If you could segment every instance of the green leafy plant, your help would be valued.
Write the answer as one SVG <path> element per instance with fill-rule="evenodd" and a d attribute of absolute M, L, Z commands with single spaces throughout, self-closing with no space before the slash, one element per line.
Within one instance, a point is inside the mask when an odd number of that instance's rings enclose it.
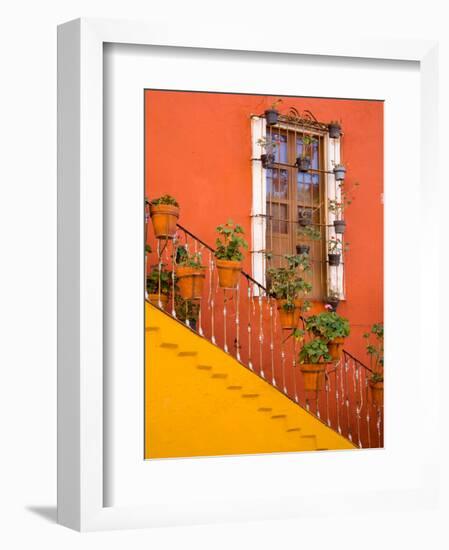
<path fill-rule="evenodd" d="M 372 324 L 371 331 L 364 334 L 363 335 L 367 342 L 366 346 L 366 350 L 370 357 L 371 367 L 373 368 L 374 372 L 383 376 L 384 358 L 384 328 L 382 323 Z"/>
<path fill-rule="evenodd" d="M 257 140 L 257 144 L 264 149 L 267 154 L 274 154 L 277 148 L 280 144 L 279 140 L 272 139 L 266 136 Z"/>
<path fill-rule="evenodd" d="M 355 199 L 355 189 L 360 185 L 359 182 L 354 182 L 353 186 L 348 186 L 344 181 L 340 181 L 338 185 L 340 190 L 340 200 L 329 199 L 328 203 L 329 211 L 333 212 L 337 220 L 341 220 L 345 209 L 352 204 Z"/>
<path fill-rule="evenodd" d="M 308 134 L 305 134 L 301 139 L 301 141 L 303 145 L 301 155 L 302 158 L 310 157 L 312 156 L 313 144 L 317 142 L 317 138 L 314 137 Z"/>
<path fill-rule="evenodd" d="M 286 300 L 282 307 L 287 310 L 291 310 L 295 308 L 294 301 L 298 299 L 301 294 L 306 294 L 311 291 L 311 285 L 300 276 L 299 269 L 306 271 L 310 270 L 310 261 L 307 254 L 299 255 L 283 255 L 286 264 L 285 266 L 269 268 L 267 274 L 270 283 L 269 294 L 279 300 Z"/>
<path fill-rule="evenodd" d="M 337 338 L 344 338 L 350 335 L 350 326 L 348 320 L 334 312 L 325 312 L 311 316 L 305 320 L 305 324 L 306 330 L 328 342 Z"/>
<path fill-rule="evenodd" d="M 308 240 L 317 241 L 321 239 L 321 231 L 312 225 L 309 225 L 305 226 L 299 226 L 298 229 L 298 233 L 306 239 Z"/>
<path fill-rule="evenodd" d="M 148 244 L 146 244 L 145 247 L 145 252 L 149 254 L 152 253 L 152 249 L 150 245 Z"/>
<path fill-rule="evenodd" d="M 170 195 L 166 194 L 158 198 L 154 199 L 151 200 L 151 204 L 154 206 L 161 205 L 170 205 L 174 206 L 179 207 L 179 205 L 176 199 Z"/>
<path fill-rule="evenodd" d="M 173 283 L 172 280 L 172 276 L 171 272 L 165 269 L 165 265 L 162 265 L 159 275 L 159 267 L 157 266 L 153 267 L 149 274 L 147 274 L 146 282 L 147 292 L 150 294 L 159 294 L 159 292 L 162 294 L 167 295 L 169 294 Z"/>
<path fill-rule="evenodd" d="M 384 380 L 383 374 L 380 374 L 379 372 L 375 372 L 371 375 L 370 380 L 374 383 L 383 382 Z"/>
<path fill-rule="evenodd" d="M 202 257 L 201 252 L 189 253 L 187 249 L 183 246 L 178 246 L 176 253 L 176 264 L 180 266 L 190 267 L 195 268 L 202 268 Z"/>
<path fill-rule="evenodd" d="M 327 344 L 325 340 L 318 338 L 316 338 L 306 343 L 305 343 L 299 353 L 299 362 L 302 364 L 309 363 L 316 364 L 324 362 L 331 362 L 331 357 L 328 350 Z"/>
<path fill-rule="evenodd" d="M 186 300 L 181 297 L 178 293 L 175 297 L 175 310 L 177 319 L 184 322 L 188 319 L 189 320 L 198 320 L 199 316 L 200 304 L 197 302 L 190 300 Z"/>
<path fill-rule="evenodd" d="M 220 260 L 237 261 L 242 261 L 244 257 L 241 248 L 248 249 L 248 242 L 243 238 L 244 232 L 243 228 L 239 225 L 234 223 L 232 220 L 228 220 L 226 224 L 219 225 L 216 230 L 220 236 L 216 240 L 216 244 L 215 257 Z"/>
<path fill-rule="evenodd" d="M 334 236 L 333 236 L 329 239 L 328 244 L 328 250 L 329 254 L 336 254 L 340 255 L 343 251 L 347 251 L 349 248 L 349 244 L 350 243 L 346 242 L 343 244 L 342 240 Z"/>

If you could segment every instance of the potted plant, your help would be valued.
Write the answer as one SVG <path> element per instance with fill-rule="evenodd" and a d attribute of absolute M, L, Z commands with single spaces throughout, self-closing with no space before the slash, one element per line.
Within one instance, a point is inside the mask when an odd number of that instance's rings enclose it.
<path fill-rule="evenodd" d="M 310 245 L 300 244 L 301 245 L 297 245 L 296 248 L 297 254 L 302 255 L 308 255 L 310 252 Z"/>
<path fill-rule="evenodd" d="M 339 292 L 331 289 L 328 295 L 325 300 L 326 305 L 330 305 L 330 310 L 336 312 L 337 309 L 340 301 L 340 296 Z"/>
<path fill-rule="evenodd" d="M 368 382 L 369 384 L 372 400 L 375 405 L 379 407 L 383 406 L 384 374 L 384 328 L 382 323 L 376 323 L 371 327 L 371 331 L 362 335 L 367 341 L 366 349 L 370 359 L 370 366 L 372 374 Z"/>
<path fill-rule="evenodd" d="M 341 124 L 337 121 L 331 121 L 328 125 L 329 137 L 335 139 L 336 139 L 340 138 L 341 132 Z"/>
<path fill-rule="evenodd" d="M 185 247 L 181 246 L 177 248 L 176 259 L 176 275 L 179 295 L 184 299 L 192 300 L 201 298 L 203 290 L 205 278 L 205 268 L 201 262 L 201 253 L 199 252 L 191 254 Z"/>
<path fill-rule="evenodd" d="M 319 338 L 314 338 L 304 344 L 299 353 L 299 357 L 300 369 L 303 375 L 304 387 L 305 391 L 319 391 L 323 389 L 324 383 L 326 365 L 331 359 L 326 341 Z"/>
<path fill-rule="evenodd" d="M 306 217 L 303 219 L 299 218 L 298 222 L 299 226 L 298 230 L 298 234 L 303 237 L 307 240 L 314 241 L 319 241 L 321 238 L 321 231 L 310 223 L 309 225 L 304 225 L 305 221 L 309 218 L 311 223 L 311 217 Z"/>
<path fill-rule="evenodd" d="M 240 248 L 248 249 L 248 244 L 243 237 L 244 231 L 242 227 L 230 220 L 226 224 L 220 225 L 215 229 L 220 236 L 216 240 L 216 249 L 215 251 L 216 263 L 220 287 L 233 289 L 237 288 L 240 274 L 242 270 L 242 262 L 244 257 Z"/>
<path fill-rule="evenodd" d="M 175 198 L 167 194 L 150 201 L 150 213 L 156 239 L 157 238 L 173 239 L 177 228 L 177 221 L 179 217 L 179 205 Z"/>
<path fill-rule="evenodd" d="M 303 145 L 301 155 L 297 157 L 296 162 L 297 169 L 301 172 L 307 172 L 310 170 L 312 161 L 313 144 L 318 140 L 312 136 L 307 134 L 302 137 L 301 141 Z"/>
<path fill-rule="evenodd" d="M 349 322 L 346 318 L 342 317 L 335 312 L 328 311 L 309 317 L 305 321 L 306 330 L 310 332 L 315 336 L 320 338 L 327 343 L 329 354 L 334 361 L 338 361 L 341 357 L 343 349 L 345 338 L 349 336 L 350 332 Z"/>
<path fill-rule="evenodd" d="M 302 278 L 299 274 L 299 270 L 306 271 L 310 269 L 310 262 L 307 256 L 303 255 L 285 255 L 284 258 L 286 265 L 281 267 L 271 268 L 267 269 L 267 275 L 270 282 L 269 287 L 269 294 L 276 299 L 279 316 L 282 329 L 292 329 L 296 328 L 300 320 L 301 308 L 301 296 L 311 291 L 311 285 Z"/>
<path fill-rule="evenodd" d="M 333 171 L 336 181 L 342 181 L 345 179 L 346 169 L 345 165 L 339 163 L 334 165 Z"/>
<path fill-rule="evenodd" d="M 329 266 L 334 266 L 336 267 L 340 265 L 341 255 L 343 248 L 343 243 L 339 238 L 335 237 L 331 237 L 328 242 L 328 260 Z M 349 247 L 349 243 L 345 243 L 344 248 L 345 252 Z"/>
<path fill-rule="evenodd" d="M 172 274 L 165 269 L 165 265 L 162 265 L 160 271 L 158 266 L 154 266 L 146 278 L 146 285 L 148 296 L 148 301 L 153 305 L 157 307 L 165 307 L 168 302 L 168 298 L 172 283 Z"/>
<path fill-rule="evenodd" d="M 261 155 L 261 159 L 262 165 L 264 169 L 271 167 L 275 163 L 276 159 L 276 149 L 279 145 L 279 141 L 277 141 L 265 136 L 265 137 L 258 139 L 257 143 L 260 147 L 264 149 L 265 153 Z"/>
<path fill-rule="evenodd" d="M 176 316 L 178 320 L 185 323 L 187 321 L 190 328 L 196 331 L 199 316 L 200 308 L 200 303 L 189 300 L 186 300 L 178 294 L 175 297 L 175 310 Z"/>
<path fill-rule="evenodd" d="M 358 187 L 359 183 L 355 182 L 352 187 L 348 188 L 343 181 L 339 181 L 340 196 L 340 200 L 329 199 L 328 206 L 329 204 L 329 211 L 334 213 L 336 219 L 333 221 L 334 229 L 336 234 L 344 234 L 346 227 L 346 223 L 343 218 L 343 214 L 346 208 L 351 205 L 355 197 L 354 194 L 354 187 Z"/>
<path fill-rule="evenodd" d="M 264 114 L 266 119 L 266 124 L 269 126 L 275 125 L 278 123 L 279 117 L 279 112 L 277 108 L 280 103 L 282 103 L 282 99 L 278 99 L 273 103 L 269 109 L 265 110 Z"/>
<path fill-rule="evenodd" d="M 303 208 L 302 209 L 298 209 L 298 224 L 302 227 L 306 227 L 312 225 L 312 209 Z"/>

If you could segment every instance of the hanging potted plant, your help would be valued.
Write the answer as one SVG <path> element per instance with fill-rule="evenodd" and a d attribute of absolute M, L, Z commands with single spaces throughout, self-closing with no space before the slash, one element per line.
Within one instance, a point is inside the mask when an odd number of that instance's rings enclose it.
<path fill-rule="evenodd" d="M 160 271 L 158 266 L 153 267 L 151 271 L 147 275 L 146 279 L 147 299 L 154 306 L 163 308 L 167 305 L 171 287 L 173 283 L 171 273 L 165 269 L 165 265 L 162 265 Z"/>
<path fill-rule="evenodd" d="M 182 298 L 178 293 L 175 297 L 175 310 L 176 316 L 178 320 L 184 323 L 188 322 L 190 328 L 196 331 L 199 317 L 200 307 L 200 303 L 190 300 L 186 300 Z"/>
<path fill-rule="evenodd" d="M 177 221 L 179 217 L 179 205 L 175 198 L 167 194 L 152 200 L 150 203 L 150 214 L 156 239 L 157 238 L 173 239 L 177 228 Z"/>
<path fill-rule="evenodd" d="M 314 338 L 305 343 L 299 353 L 299 361 L 304 383 L 304 387 L 305 391 L 319 391 L 323 389 L 325 377 L 325 371 L 327 363 L 331 360 L 325 340 L 318 338 Z"/>
<path fill-rule="evenodd" d="M 345 243 L 343 248 L 343 243 L 339 238 L 335 237 L 331 237 L 328 242 L 328 260 L 329 266 L 333 266 L 336 267 L 340 265 L 341 258 L 341 254 L 344 247 L 345 252 L 349 247 L 349 243 Z"/>
<path fill-rule="evenodd" d="M 302 148 L 301 155 L 297 157 L 296 161 L 296 165 L 299 172 L 308 172 L 311 168 L 313 152 L 313 144 L 318 140 L 311 135 L 305 134 L 301 139 L 302 144 Z"/>
<path fill-rule="evenodd" d="M 320 338 L 327 343 L 329 354 L 332 360 L 337 361 L 341 358 L 345 339 L 350 333 L 349 321 L 335 312 L 326 311 L 317 315 L 311 316 L 305 320 L 305 328 L 315 336 Z"/>
<path fill-rule="evenodd" d="M 242 227 L 230 220 L 226 224 L 220 225 L 216 228 L 217 233 L 221 236 L 216 239 L 216 247 L 215 254 L 220 288 L 236 289 L 238 285 L 240 274 L 242 270 L 242 262 L 244 257 L 240 248 L 248 249 L 248 244 L 243 237 L 244 231 Z"/>
<path fill-rule="evenodd" d="M 333 171 L 336 181 L 343 181 L 345 178 L 346 173 L 346 169 L 345 165 L 339 163 L 334 165 Z"/>
<path fill-rule="evenodd" d="M 267 275 L 270 282 L 269 290 L 269 294 L 276 299 L 281 327 L 284 329 L 293 329 L 297 327 L 300 319 L 301 311 L 301 297 L 311 291 L 311 285 L 300 276 L 299 271 L 303 272 L 310 270 L 310 262 L 307 256 L 301 255 L 284 255 L 285 265 L 280 267 L 272 268 L 267 269 Z"/>
<path fill-rule="evenodd" d="M 330 290 L 328 295 L 325 299 L 325 304 L 330 306 L 330 310 L 336 312 L 337 309 L 340 301 L 340 296 L 339 292 L 334 290 Z"/>
<path fill-rule="evenodd" d="M 266 119 L 266 124 L 269 126 L 275 125 L 278 123 L 279 117 L 279 112 L 277 108 L 280 103 L 282 103 L 282 99 L 278 99 L 273 103 L 269 109 L 265 110 L 264 114 Z"/>
<path fill-rule="evenodd" d="M 310 251 L 310 245 L 300 244 L 301 245 L 297 245 L 296 248 L 297 254 L 302 255 L 309 255 Z"/>
<path fill-rule="evenodd" d="M 331 121 L 328 125 L 329 137 L 335 139 L 336 139 L 340 138 L 341 132 L 341 126 L 340 122 L 336 121 Z"/>
<path fill-rule="evenodd" d="M 343 218 L 343 214 L 346 208 L 351 205 L 355 197 L 354 192 L 354 188 L 359 186 L 359 182 L 355 182 L 352 187 L 347 187 L 343 181 L 339 182 L 340 196 L 340 200 L 329 199 L 328 206 L 330 212 L 334 213 L 335 217 L 333 223 L 334 229 L 336 234 L 345 234 L 346 222 Z"/>
<path fill-rule="evenodd" d="M 257 144 L 264 149 L 265 153 L 261 154 L 261 160 L 263 168 L 267 169 L 271 167 L 275 163 L 276 159 L 276 150 L 279 145 L 279 141 L 273 140 L 268 137 L 264 137 L 257 140 Z"/>
<path fill-rule="evenodd" d="M 181 246 L 177 248 L 176 261 L 176 275 L 179 295 L 184 299 L 191 300 L 200 299 L 202 296 L 205 278 L 205 268 L 201 262 L 201 252 L 190 254 L 185 247 Z"/>
<path fill-rule="evenodd" d="M 382 323 L 375 323 L 372 327 L 370 332 L 364 334 L 363 336 L 367 341 L 366 349 L 370 359 L 371 376 L 368 382 L 371 394 L 372 402 L 378 407 L 383 407 L 384 376 L 384 328 Z"/>

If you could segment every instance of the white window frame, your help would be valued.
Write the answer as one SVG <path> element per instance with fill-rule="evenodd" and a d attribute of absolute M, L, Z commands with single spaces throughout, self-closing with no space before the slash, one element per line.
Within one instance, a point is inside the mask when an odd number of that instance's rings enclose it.
<path fill-rule="evenodd" d="M 252 264 L 252 275 L 254 279 L 266 287 L 266 260 L 263 252 L 266 246 L 266 183 L 267 171 L 262 165 L 260 158 L 264 148 L 257 141 L 266 135 L 266 121 L 264 117 L 253 115 L 251 119 L 252 159 L 252 201 L 251 216 L 252 222 L 251 226 L 252 236 L 251 246 Z M 326 133 L 324 139 L 325 158 L 324 162 L 325 170 L 329 173 L 324 173 L 325 194 L 327 199 L 324 206 L 326 223 L 332 225 L 337 216 L 328 209 L 329 200 L 335 200 L 341 203 L 341 193 L 339 185 L 335 185 L 335 176 L 332 172 L 334 165 L 340 163 L 340 139 L 330 139 Z M 329 295 L 330 290 L 339 290 L 340 301 L 345 299 L 345 278 L 344 255 L 342 252 L 343 262 L 337 267 L 330 267 L 326 263 L 326 291 Z M 335 234 L 331 228 L 325 232 L 325 245 L 327 251 L 329 233 Z M 295 130 L 294 126 L 282 123 L 279 127 L 289 130 Z"/>

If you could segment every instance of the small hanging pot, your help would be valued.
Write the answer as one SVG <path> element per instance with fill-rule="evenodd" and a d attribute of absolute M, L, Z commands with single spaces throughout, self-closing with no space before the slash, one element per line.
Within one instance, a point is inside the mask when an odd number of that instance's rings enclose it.
<path fill-rule="evenodd" d="M 345 220 L 334 220 L 333 224 L 334 226 L 335 233 L 340 234 L 344 234 L 346 228 L 346 224 Z"/>
<path fill-rule="evenodd" d="M 328 342 L 328 347 L 329 353 L 332 359 L 332 360 L 337 361 L 340 359 L 343 352 L 343 348 L 345 339 L 342 337 L 338 337 Z"/>
<path fill-rule="evenodd" d="M 309 171 L 311 167 L 311 158 L 307 156 L 303 156 L 305 157 L 297 157 L 296 161 L 296 165 L 299 171 L 304 173 Z"/>
<path fill-rule="evenodd" d="M 183 299 L 188 300 L 200 299 L 202 295 L 205 277 L 204 267 L 200 267 L 177 266 L 176 270 L 176 274 L 179 294 Z"/>
<path fill-rule="evenodd" d="M 339 254 L 329 253 L 328 256 L 328 261 L 330 266 L 339 266 L 340 264 L 341 255 Z"/>
<path fill-rule="evenodd" d="M 383 381 L 373 382 L 375 381 L 369 380 L 369 385 L 371 392 L 371 397 L 372 401 L 377 407 L 381 407 L 383 405 L 384 389 L 384 385 Z"/>
<path fill-rule="evenodd" d="M 295 329 L 298 325 L 300 320 L 301 310 L 301 300 L 294 300 L 294 307 L 287 309 L 283 307 L 288 301 L 284 299 L 280 299 L 276 300 L 277 304 L 277 308 L 279 313 L 280 324 L 283 329 Z"/>
<path fill-rule="evenodd" d="M 343 181 L 345 178 L 346 171 L 346 167 L 342 165 L 336 165 L 333 170 L 335 178 L 338 181 Z"/>
<path fill-rule="evenodd" d="M 219 284 L 220 288 L 231 289 L 236 289 L 238 285 L 240 276 L 242 269 L 242 265 L 240 261 L 236 261 L 216 259 L 216 265 L 218 274 Z"/>
<path fill-rule="evenodd" d="M 179 207 L 173 205 L 163 204 L 154 205 L 150 203 L 150 214 L 156 239 L 157 238 L 173 239 L 177 229 L 177 221 L 179 217 Z"/>
<path fill-rule="evenodd" d="M 165 294 L 151 293 L 153 294 L 148 294 L 148 298 L 147 298 L 150 303 L 151 304 L 156 307 L 159 307 L 164 310 L 168 302 L 168 296 Z"/>
<path fill-rule="evenodd" d="M 297 253 L 297 254 L 301 255 L 304 254 L 309 254 L 310 252 L 310 246 L 308 245 L 299 245 L 296 247 Z"/>
<path fill-rule="evenodd" d="M 279 116 L 279 112 L 275 109 L 268 109 L 264 112 L 266 120 L 266 124 L 269 126 L 274 125 L 278 123 Z"/>
<path fill-rule="evenodd" d="M 327 297 L 325 301 L 325 303 L 331 306 L 333 312 L 336 312 L 340 301 L 340 299 L 336 297 Z"/>
<path fill-rule="evenodd" d="M 329 137 L 335 139 L 336 139 L 340 138 L 341 132 L 341 127 L 340 125 L 335 123 L 332 123 L 328 125 Z"/>
<path fill-rule="evenodd" d="M 263 168 L 265 168 L 266 169 L 271 167 L 275 162 L 275 154 L 271 153 L 267 153 L 269 154 L 261 154 L 261 160 Z"/>

